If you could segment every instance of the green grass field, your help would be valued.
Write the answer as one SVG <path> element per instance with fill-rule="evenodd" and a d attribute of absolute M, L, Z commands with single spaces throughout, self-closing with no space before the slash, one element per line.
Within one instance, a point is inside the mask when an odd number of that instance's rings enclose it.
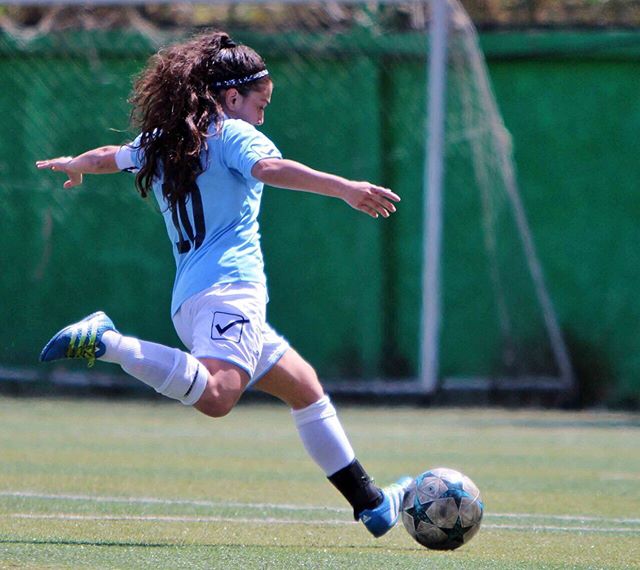
<path fill-rule="evenodd" d="M 401 526 L 377 541 L 351 519 L 348 507 L 302 450 L 287 408 L 277 405 L 241 405 L 227 418 L 213 421 L 179 404 L 135 401 L 17 399 L 0 397 L 0 568 L 139 569 L 280 568 L 284 569 L 491 568 L 640 568 L 640 418 L 627 414 L 487 410 L 342 407 L 339 412 L 362 462 L 382 485 L 405 473 L 415 475 L 429 467 L 446 466 L 461 470 L 474 479 L 482 491 L 486 509 L 482 529 L 471 542 L 455 552 L 430 552 L 416 545 Z"/>

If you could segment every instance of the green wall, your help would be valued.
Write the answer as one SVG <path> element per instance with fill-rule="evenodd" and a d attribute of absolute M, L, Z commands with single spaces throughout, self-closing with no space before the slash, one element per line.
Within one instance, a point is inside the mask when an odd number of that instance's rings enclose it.
<path fill-rule="evenodd" d="M 267 188 L 262 213 L 263 238 L 270 289 L 269 320 L 327 377 L 365 378 L 414 376 L 417 371 L 420 288 L 424 90 L 423 37 L 377 38 L 366 50 L 358 33 L 327 45 L 321 36 L 244 37 L 264 53 L 277 85 L 264 129 L 288 157 L 350 177 L 378 181 L 396 190 L 404 199 L 392 220 L 371 220 L 335 200 Z M 126 98 L 131 78 L 154 48 L 140 37 L 85 34 L 69 39 L 53 36 L 20 46 L 0 36 L 0 188 L 4 241 L 0 255 L 3 326 L 0 330 L 0 364 L 17 367 L 34 367 L 40 346 L 62 325 L 98 308 L 108 311 L 122 331 L 165 343 L 178 344 L 168 316 L 173 263 L 160 218 L 152 204 L 136 198 L 129 175 L 88 178 L 82 191 L 63 192 L 60 178 L 33 169 L 36 158 L 75 153 L 100 144 L 115 144 L 128 139 Z M 640 399 L 640 303 L 634 293 L 640 277 L 637 182 L 640 172 L 635 150 L 640 124 L 640 34 L 581 33 L 489 35 L 482 37 L 499 106 L 513 139 L 521 191 L 552 296 L 577 369 L 591 396 L 615 403 Z M 488 279 L 485 259 L 474 251 L 481 237 L 477 198 L 459 190 L 446 196 L 444 276 L 445 280 L 442 369 L 444 374 L 492 373 L 497 339 L 485 330 L 488 316 L 495 308 L 485 292 Z M 313 59 L 290 59 L 290 45 L 304 45 Z M 462 188 L 467 173 L 456 173 Z"/>
<path fill-rule="evenodd" d="M 640 59 L 620 60 L 567 58 L 543 61 L 494 62 L 491 68 L 503 114 L 516 142 L 515 155 L 526 205 L 545 267 L 551 292 L 575 352 L 576 365 L 585 374 L 601 372 L 600 382 L 609 383 L 619 398 L 640 394 L 640 306 L 635 291 L 640 279 L 640 258 L 637 251 L 640 240 L 640 197 L 638 193 L 640 165 L 635 152 L 640 121 Z"/>

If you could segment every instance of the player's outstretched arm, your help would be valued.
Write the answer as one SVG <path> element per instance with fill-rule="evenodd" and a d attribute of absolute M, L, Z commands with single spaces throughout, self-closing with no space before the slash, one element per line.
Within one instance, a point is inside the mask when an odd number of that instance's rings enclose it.
<path fill-rule="evenodd" d="M 339 176 L 315 170 L 295 161 L 284 159 L 274 159 L 269 158 L 258 161 L 252 168 L 252 175 L 259 180 L 272 186 L 289 189 L 305 191 L 340 198 L 354 208 L 376 218 L 380 215 L 386 218 L 396 210 L 394 202 L 400 202 L 400 197 L 389 189 L 363 181 L 352 181 Z"/>
<path fill-rule="evenodd" d="M 81 184 L 83 180 L 83 174 L 102 174 L 115 173 L 120 171 L 116 164 L 115 156 L 119 146 L 103 146 L 88 151 L 75 157 L 60 157 L 52 159 L 36 161 L 36 165 L 38 169 L 48 169 L 63 172 L 67 175 L 68 179 L 64 184 L 64 188 L 70 188 Z"/>

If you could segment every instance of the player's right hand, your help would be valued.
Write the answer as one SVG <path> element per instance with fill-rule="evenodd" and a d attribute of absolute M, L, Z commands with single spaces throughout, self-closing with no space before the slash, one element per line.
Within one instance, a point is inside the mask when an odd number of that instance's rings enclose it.
<path fill-rule="evenodd" d="M 366 182 L 349 181 L 345 182 L 345 190 L 342 194 L 342 199 L 355 209 L 365 213 L 374 218 L 382 217 L 387 218 L 396 211 L 396 207 L 393 202 L 398 202 L 401 200 L 399 196 L 389 189 Z"/>

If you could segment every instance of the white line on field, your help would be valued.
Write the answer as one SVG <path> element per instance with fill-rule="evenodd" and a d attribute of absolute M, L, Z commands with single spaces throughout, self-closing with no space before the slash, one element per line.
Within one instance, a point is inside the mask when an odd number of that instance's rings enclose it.
<path fill-rule="evenodd" d="M 106 515 L 98 514 L 92 515 L 57 513 L 45 513 L 41 514 L 29 513 L 13 513 L 4 515 L 0 514 L 0 518 L 59 520 L 113 521 L 173 522 L 200 523 L 217 523 L 272 524 L 284 524 L 288 525 L 299 524 L 336 525 L 349 525 L 358 524 L 354 521 L 342 520 L 329 520 L 305 521 L 298 519 L 284 519 L 268 517 L 260 518 L 223 517 L 215 516 L 183 516 L 161 515 Z"/>
<path fill-rule="evenodd" d="M 304 505 L 260 503 L 220 502 L 202 500 L 170 499 L 147 497 L 130 497 L 96 496 L 76 494 L 47 494 L 29 491 L 0 491 L 0 497 L 31 498 L 49 500 L 72 501 L 85 501 L 99 503 L 147 504 L 166 505 L 179 505 L 218 508 L 268 509 L 297 512 L 320 511 L 339 513 L 352 513 L 350 508 Z M 501 513 L 485 512 L 485 518 L 492 519 L 531 519 L 570 522 L 617 524 L 636 525 L 640 524 L 640 518 L 619 518 L 592 516 L 519 513 Z M 533 528 L 530 524 L 525 528 Z"/>
<path fill-rule="evenodd" d="M 206 516 L 137 515 L 105 515 L 99 514 L 93 515 L 58 513 L 47 513 L 41 514 L 25 513 L 0 514 L 0 518 L 5 518 L 39 520 L 97 521 L 175 522 L 186 523 L 221 523 L 299 525 L 302 521 L 296 519 L 260 518 L 249 518 Z M 509 530 L 535 532 L 574 532 L 604 534 L 640 534 L 639 530 L 619 527 L 609 528 L 565 526 L 541 525 L 514 525 L 484 524 L 483 528 L 487 530 Z M 335 526 L 356 525 L 355 521 L 337 520 L 319 520 L 317 521 L 304 521 L 304 524 L 321 526 L 328 525 Z"/>
<path fill-rule="evenodd" d="M 43 494 L 35 492 L 17 492 L 0 492 L 0 497 L 34 498 L 39 499 L 76 501 L 87 501 L 105 503 L 146 504 L 175 505 L 201 506 L 206 507 L 270 509 L 296 511 L 318 511 L 341 512 L 351 512 L 350 508 L 284 504 L 256 503 L 226 502 L 220 502 L 201 500 L 168 499 L 148 497 L 128 497 L 96 496 L 72 494 Z"/>
<path fill-rule="evenodd" d="M 526 513 L 489 513 L 486 515 L 493 518 L 534 519 L 547 519 L 570 522 L 604 522 L 622 524 L 628 524 L 635 525 L 640 524 L 640 518 L 617 518 L 593 516 L 569 515 L 536 514 Z"/>
<path fill-rule="evenodd" d="M 627 533 L 640 535 L 640 530 L 626 527 L 607 527 L 603 528 L 599 527 L 560 526 L 546 525 L 513 525 L 487 524 L 481 528 L 496 530 L 523 530 L 537 532 L 574 532 L 597 533 Z"/>

